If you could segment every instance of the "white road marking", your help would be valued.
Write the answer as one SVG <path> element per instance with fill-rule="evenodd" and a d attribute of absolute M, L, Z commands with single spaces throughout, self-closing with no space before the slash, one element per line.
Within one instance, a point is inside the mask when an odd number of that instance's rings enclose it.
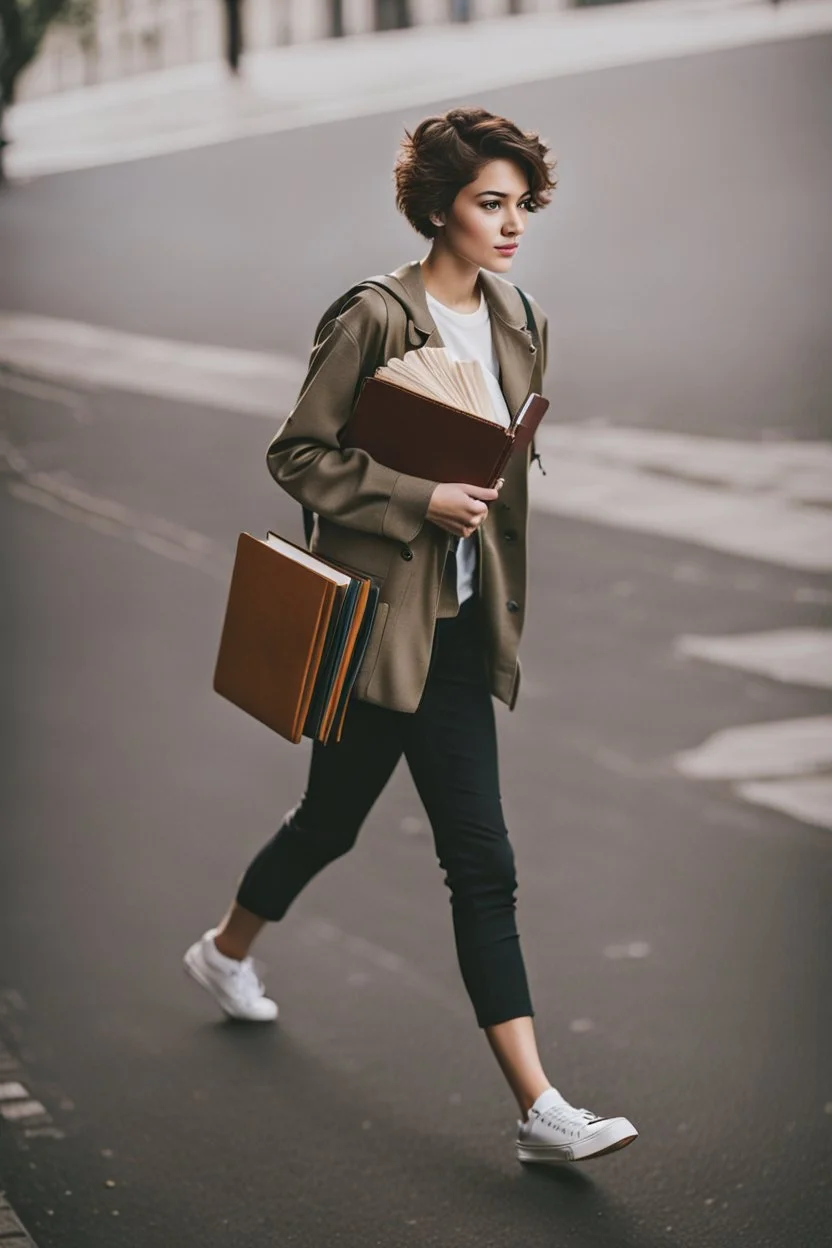
<path fill-rule="evenodd" d="M 735 792 L 747 801 L 777 810 L 806 823 L 832 829 L 832 775 L 799 779 L 749 782 L 736 786 Z"/>
<path fill-rule="evenodd" d="M 624 12 L 590 13 L 583 9 L 436 26 L 316 42 L 258 52 L 247 57 L 243 80 L 230 82 L 219 62 L 182 67 L 121 82 L 103 84 L 18 105 L 10 111 L 9 130 L 13 141 L 6 158 L 10 175 L 17 178 L 138 159 L 259 135 L 470 96 L 496 88 L 618 66 L 812 35 L 832 27 L 830 0 L 795 1 L 777 8 L 764 4 L 702 5 L 687 3 L 631 3 Z"/>
<path fill-rule="evenodd" d="M 675 754 L 673 761 L 679 771 L 691 777 L 720 780 L 747 780 L 804 775 L 832 769 L 832 716 L 816 716 L 806 718 L 731 727 L 713 734 L 699 747 Z"/>
<path fill-rule="evenodd" d="M 719 636 L 683 635 L 676 639 L 675 646 L 677 653 L 764 675 L 776 680 L 824 688 L 832 688 L 832 630 L 796 628 L 754 633 Z"/>
<path fill-rule="evenodd" d="M 559 444 L 575 434 L 574 430 L 549 430 L 539 438 L 539 450 L 552 452 L 545 456 L 547 476 L 533 472 L 530 479 L 531 504 L 542 511 L 691 542 L 722 552 L 813 572 L 832 571 L 832 512 L 824 508 L 805 506 L 785 492 L 743 492 L 740 488 L 698 484 L 633 467 L 605 462 L 593 453 L 593 430 L 587 428 L 580 437 L 584 447 L 570 450 Z M 760 451 L 767 456 L 766 444 L 747 443 L 745 454 L 752 461 Z M 619 430 L 622 439 L 637 432 L 641 444 L 644 431 Z M 702 443 L 715 443 L 719 439 L 696 439 Z"/>
<path fill-rule="evenodd" d="M 832 447 L 824 443 L 772 441 L 745 442 L 640 429 L 566 425 L 541 429 L 537 441 L 546 458 L 547 474 L 531 473 L 531 505 L 546 512 L 659 535 L 766 562 L 816 572 L 832 570 L 832 512 L 826 504 L 832 499 Z M 0 313 L 0 364 L 45 379 L 85 386 L 108 386 L 165 398 L 206 404 L 231 413 L 267 417 L 277 429 L 294 402 L 305 371 L 301 362 L 289 357 L 170 341 L 31 315 Z"/>
<path fill-rule="evenodd" d="M 239 411 L 271 418 L 277 425 L 283 418 L 287 402 L 293 402 L 304 375 L 304 368 L 295 358 L 156 338 L 75 322 L 19 313 L 0 313 L 0 364 L 31 376 L 95 388 L 108 388 L 202 404 L 235 413 Z"/>
<path fill-rule="evenodd" d="M 11 1101 L 0 1104 L 0 1116 L 10 1122 L 33 1118 L 50 1117 L 47 1110 L 38 1100 Z"/>
<path fill-rule="evenodd" d="M 772 439 L 751 443 L 741 440 L 618 426 L 544 424 L 538 435 L 541 448 L 552 451 L 554 458 L 589 458 L 600 464 L 668 474 L 698 484 L 721 486 L 746 492 L 771 494 L 801 503 L 826 505 L 832 502 L 832 444 L 822 441 L 813 442 Z"/>
<path fill-rule="evenodd" d="M 7 1082 L 5 1083 L 0 1083 L 0 1101 L 4 1101 L 28 1098 L 29 1094 L 27 1090 L 21 1082 Z"/>

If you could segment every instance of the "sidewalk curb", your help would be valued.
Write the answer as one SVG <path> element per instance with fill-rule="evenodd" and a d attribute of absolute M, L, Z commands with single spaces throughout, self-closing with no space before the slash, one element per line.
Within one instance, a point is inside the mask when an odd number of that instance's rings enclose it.
<path fill-rule="evenodd" d="M 10 179 L 22 179 L 175 153 L 250 137 L 480 95 L 501 88 L 610 68 L 832 32 L 832 0 L 794 0 L 783 6 L 745 0 L 638 0 L 625 6 L 574 9 L 479 21 L 468 25 L 434 26 L 278 48 L 247 57 L 243 80 L 229 80 L 220 63 L 199 64 L 82 89 L 16 106 L 9 113 L 6 165 Z"/>

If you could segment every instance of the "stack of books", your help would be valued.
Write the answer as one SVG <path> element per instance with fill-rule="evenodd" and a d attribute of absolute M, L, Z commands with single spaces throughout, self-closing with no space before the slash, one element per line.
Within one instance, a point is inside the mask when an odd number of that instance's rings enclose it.
<path fill-rule="evenodd" d="M 214 690 L 288 740 L 297 743 L 304 736 L 323 742 L 340 739 L 348 702 L 366 650 L 380 592 L 369 576 L 361 576 L 269 532 L 264 541 L 245 533 L 240 535 L 214 678 Z M 506 429 L 498 420 L 478 361 L 455 362 L 444 348 L 421 348 L 391 361 L 365 380 L 341 439 L 342 449 L 359 448 L 392 470 L 429 480 L 494 487 L 513 451 L 528 448 L 549 402 L 532 393 Z"/>
<path fill-rule="evenodd" d="M 214 690 L 291 742 L 298 743 L 303 735 L 324 742 L 340 739 L 349 698 L 367 645 L 380 592 L 370 579 L 346 571 L 270 532 L 264 541 L 243 532 L 239 538 L 214 677 Z"/>

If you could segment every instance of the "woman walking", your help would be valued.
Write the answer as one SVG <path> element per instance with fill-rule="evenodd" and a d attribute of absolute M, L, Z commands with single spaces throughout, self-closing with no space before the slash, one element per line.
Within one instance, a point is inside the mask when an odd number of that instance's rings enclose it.
<path fill-rule="evenodd" d="M 276 481 L 316 517 L 310 540 L 313 550 L 373 577 L 382 586 L 378 610 L 339 744 L 314 744 L 306 792 L 245 871 L 227 915 L 186 951 L 186 969 L 235 1018 L 275 1020 L 278 1006 L 266 997 L 248 952 L 265 922 L 278 921 L 314 875 L 348 850 L 403 754 L 428 815 L 450 900 L 460 970 L 476 1016 L 520 1108 L 516 1153 L 522 1162 L 553 1163 L 596 1156 L 625 1146 L 638 1134 L 627 1118 L 605 1118 L 570 1105 L 546 1077 L 537 1051 L 529 989 L 516 925 L 514 856 L 501 808 L 493 696 L 514 708 L 521 678 L 517 653 L 525 615 L 529 454 L 512 457 L 497 490 L 434 482 L 393 472 L 357 449 L 342 451 L 339 440 L 362 379 L 388 360 L 420 346 L 445 347 L 455 360 L 479 360 L 496 412 L 505 426 L 532 390 L 542 390 L 548 328 L 541 308 L 500 275 L 508 272 L 530 216 L 551 201 L 553 163 L 540 137 L 480 108 L 460 108 L 423 120 L 402 142 L 394 170 L 397 206 L 431 246 L 426 256 L 348 291 L 323 315 L 299 399 L 268 450 L 268 465 Z"/>

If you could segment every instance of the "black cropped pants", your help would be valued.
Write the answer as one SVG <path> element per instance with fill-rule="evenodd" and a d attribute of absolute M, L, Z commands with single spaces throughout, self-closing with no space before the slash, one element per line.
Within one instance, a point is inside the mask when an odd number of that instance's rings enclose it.
<path fill-rule="evenodd" d="M 364 821 L 403 753 L 432 827 L 438 861 L 449 888 L 457 953 L 462 976 L 481 1028 L 533 1013 L 515 918 L 516 883 L 514 856 L 503 817 L 499 787 L 497 747 L 493 707 L 487 677 L 476 596 L 464 602 L 457 617 L 438 620 L 428 680 L 416 713 L 397 712 L 358 700 L 350 704 L 340 743 L 314 744 L 307 787 L 302 800 L 247 868 L 237 892 L 237 903 L 264 919 L 279 920 L 308 882 L 329 863 L 352 849 Z"/>

